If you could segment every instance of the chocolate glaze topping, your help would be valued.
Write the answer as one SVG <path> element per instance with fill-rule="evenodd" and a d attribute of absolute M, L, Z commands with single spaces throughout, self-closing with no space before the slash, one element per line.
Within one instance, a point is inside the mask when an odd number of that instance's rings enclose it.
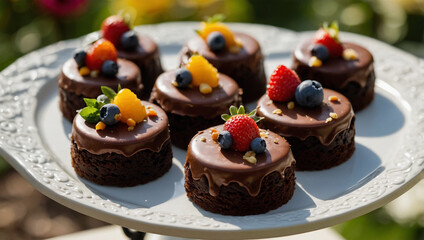
<path fill-rule="evenodd" d="M 219 73 L 219 86 L 213 89 L 210 94 L 202 94 L 197 87 L 181 89 L 176 87 L 171 83 L 175 80 L 176 70 L 171 70 L 166 72 L 165 72 L 159 76 L 152 91 L 151 98 L 157 102 L 165 111 L 183 116 L 191 116 L 189 117 L 201 116 L 208 119 L 213 118 L 227 111 L 228 107 L 239 98 L 239 88 L 236 82 L 226 75 Z"/>
<path fill-rule="evenodd" d="M 308 65 L 311 57 L 312 57 L 310 48 L 313 44 L 313 39 L 302 42 L 295 50 L 293 56 L 293 64 L 292 68 L 298 73 L 302 80 L 310 79 L 312 80 L 316 80 L 322 83 L 324 87 L 334 89 L 342 88 L 350 82 L 354 82 L 360 85 L 362 88 L 366 86 L 368 76 L 373 70 L 373 58 L 370 52 L 366 49 L 356 44 L 347 42 L 342 42 L 344 49 L 354 49 L 358 55 L 358 60 L 345 61 L 342 57 L 336 58 L 330 58 L 324 62 L 321 67 L 311 67 Z"/>
<path fill-rule="evenodd" d="M 138 67 L 130 61 L 123 59 L 118 59 L 117 61 L 119 68 L 116 78 L 107 78 L 102 76 L 101 74 L 97 77 L 85 76 L 81 76 L 76 63 L 74 59 L 70 59 L 63 65 L 61 73 L 58 79 L 58 84 L 60 88 L 78 95 L 83 95 L 90 98 L 95 98 L 101 94 L 101 86 L 108 86 L 115 90 L 119 83 L 122 88 L 137 89 L 142 89 L 141 76 Z"/>
<path fill-rule="evenodd" d="M 209 129 L 199 132 L 190 142 L 187 152 L 186 161 L 189 165 L 194 180 L 199 180 L 203 174 L 208 179 L 209 187 L 209 193 L 213 196 L 217 196 L 222 185 L 226 186 L 233 182 L 237 183 L 248 191 L 251 196 L 256 196 L 260 191 L 261 183 L 265 176 L 275 171 L 279 172 L 284 179 L 284 170 L 289 167 L 295 162 L 289 145 L 285 139 L 278 135 L 268 131 L 268 138 L 264 138 L 268 147 L 264 153 L 255 155 L 258 161 L 257 164 L 251 164 L 243 160 L 244 153 L 236 151 L 232 149 L 226 150 L 221 149 L 218 143 L 212 140 L 209 127 Z M 223 124 L 215 127 L 219 131 L 223 131 Z M 206 142 L 200 140 L 206 137 Z"/>
<path fill-rule="evenodd" d="M 155 152 L 159 152 L 162 148 L 162 145 L 170 138 L 168 126 L 168 119 L 166 113 L 156 105 L 143 101 L 141 103 L 147 107 L 150 106 L 157 112 L 157 117 L 152 118 L 148 117 L 146 121 L 140 123 L 135 126 L 133 131 L 128 131 L 128 126 L 123 123 L 119 123 L 112 126 L 107 126 L 104 130 L 98 131 L 95 128 L 95 124 L 87 123 L 78 113 L 74 119 L 72 131 L 72 138 L 76 143 L 79 149 L 83 149 L 94 154 L 101 154 L 113 152 L 128 157 L 138 152 L 139 151 L 148 149 Z"/>
<path fill-rule="evenodd" d="M 304 140 L 308 137 L 311 136 L 318 138 L 323 145 L 329 145 L 340 131 L 344 130 L 349 128 L 352 119 L 354 115 L 351 105 L 347 98 L 335 91 L 324 88 L 324 97 L 322 105 L 320 107 L 312 108 L 305 108 L 296 104 L 294 109 L 289 110 L 287 107 L 287 102 L 276 102 L 269 99 L 268 95 L 265 95 L 258 101 L 257 114 L 258 115 L 265 118 L 259 123 L 262 128 L 270 130 L 284 137 L 295 137 Z M 326 120 L 331 112 L 337 113 L 338 118 L 326 123 Z M 328 100 L 328 96 L 337 96 L 339 100 L 338 102 L 332 102 Z M 282 109 L 282 115 L 274 114 L 272 112 L 277 109 Z"/>
<path fill-rule="evenodd" d="M 139 46 L 134 50 L 129 51 L 122 48 L 122 47 L 118 46 L 117 51 L 118 49 L 118 56 L 121 58 L 127 59 L 138 64 L 139 60 L 141 62 L 140 65 L 144 65 L 143 64 L 146 58 L 149 58 L 157 52 L 158 50 L 157 44 L 149 37 L 144 35 L 138 35 L 139 42 Z"/>

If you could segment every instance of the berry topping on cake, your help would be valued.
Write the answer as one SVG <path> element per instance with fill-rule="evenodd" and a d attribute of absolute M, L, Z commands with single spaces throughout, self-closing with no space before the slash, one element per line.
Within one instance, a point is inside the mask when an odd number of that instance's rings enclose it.
<path fill-rule="evenodd" d="M 121 37 L 121 43 L 122 47 L 126 50 L 135 50 L 139 45 L 139 40 L 136 32 L 134 31 L 126 31 Z"/>
<path fill-rule="evenodd" d="M 111 60 L 116 62 L 117 58 L 117 52 L 115 46 L 109 41 L 105 39 L 99 39 L 89 47 L 86 57 L 86 63 L 87 67 L 91 70 L 100 70 L 102 67 L 104 62 L 108 60 Z"/>
<path fill-rule="evenodd" d="M 147 115 L 145 106 L 141 104 L 141 101 L 137 97 L 131 90 L 127 89 L 121 89 L 113 99 L 113 103 L 117 105 L 119 108 L 121 112 L 121 122 L 126 123 L 127 123 L 129 119 L 131 119 L 137 123 L 143 122 L 144 118 L 145 120 Z"/>
<path fill-rule="evenodd" d="M 103 75 L 109 78 L 111 78 L 115 77 L 118 72 L 118 66 L 116 62 L 111 60 L 108 60 L 103 63 L 101 71 Z"/>
<path fill-rule="evenodd" d="M 323 93 L 323 89 L 320 83 L 314 80 L 306 80 L 301 83 L 298 86 L 296 90 L 295 97 L 296 101 L 300 106 L 312 108 L 315 107 L 320 106 L 323 100 L 324 95 Z"/>
<path fill-rule="evenodd" d="M 114 104 L 109 103 L 104 105 L 100 108 L 99 117 L 100 115 L 100 120 L 107 125 L 113 125 L 119 122 L 119 121 L 121 117 L 120 110 L 118 106 Z"/>
<path fill-rule="evenodd" d="M 314 37 L 314 43 L 323 45 L 324 46 L 328 49 L 329 55 L 333 58 L 342 56 L 343 51 L 343 47 L 339 41 L 338 36 L 339 30 L 337 22 L 332 22 L 330 26 L 329 27 L 327 23 L 324 23 L 324 26 L 317 31 Z"/>
<path fill-rule="evenodd" d="M 218 137 L 217 141 L 221 148 L 224 149 L 229 149 L 232 145 L 233 141 L 232 139 L 232 135 L 227 131 L 221 131 L 218 136 Z"/>
<path fill-rule="evenodd" d="M 201 26 L 200 30 L 196 30 L 197 34 L 205 41 L 208 43 L 208 44 L 210 48 L 208 37 L 211 34 L 216 32 L 220 33 L 225 40 L 225 46 L 230 52 L 234 52 L 235 53 L 239 51 L 241 47 L 241 42 L 235 39 L 234 35 L 230 29 L 224 24 L 222 22 L 224 18 L 223 14 L 218 14 L 211 17 L 205 22 L 201 22 Z M 216 50 L 217 51 L 221 51 L 223 49 L 218 49 L 220 50 Z M 211 48 L 212 51 L 216 51 L 215 50 Z"/>
<path fill-rule="evenodd" d="M 260 137 L 256 137 L 258 138 L 253 139 L 250 145 L 251 149 L 257 154 L 263 153 L 266 149 L 266 144 L 265 140 Z"/>
<path fill-rule="evenodd" d="M 300 84 L 300 80 L 297 74 L 292 70 L 283 65 L 279 65 L 274 71 L 271 76 L 268 84 L 267 93 L 270 99 L 276 101 L 289 101 L 294 97 L 297 86 Z"/>
<path fill-rule="evenodd" d="M 176 77 L 175 82 L 177 87 L 181 88 L 185 88 L 189 86 L 192 82 L 192 75 L 188 69 L 185 68 L 181 68 L 176 71 Z"/>
<path fill-rule="evenodd" d="M 117 46 L 119 45 L 121 40 L 121 36 L 126 32 L 130 30 L 130 28 L 128 22 L 124 20 L 125 19 L 120 16 L 116 15 L 114 15 L 105 19 L 102 24 L 101 27 L 102 36 L 106 39 L 113 43 L 116 47 Z"/>
<path fill-rule="evenodd" d="M 207 36 L 207 44 L 211 51 L 216 52 L 222 51 L 225 47 L 226 42 L 224 37 L 221 33 L 216 31 L 211 33 Z"/>
<path fill-rule="evenodd" d="M 256 123 L 261 118 L 255 116 L 256 110 L 255 110 L 248 114 L 246 114 L 243 105 L 238 109 L 234 106 L 230 106 L 230 114 L 232 115 L 224 114 L 223 113 L 222 118 L 226 121 L 224 125 L 224 130 L 229 132 L 232 138 L 232 143 L 231 148 L 238 151 L 243 152 L 250 150 L 252 140 L 256 138 L 260 137 L 259 129 Z"/>
<path fill-rule="evenodd" d="M 82 50 L 77 52 L 74 55 L 74 59 L 76 62 L 78 66 L 78 68 L 80 68 L 84 66 L 85 66 L 86 56 L 86 52 Z"/>
<path fill-rule="evenodd" d="M 193 55 L 189 60 L 187 65 L 185 66 L 187 70 L 191 73 L 192 80 L 191 82 L 193 86 L 199 87 L 199 91 L 205 94 L 211 93 L 212 89 L 218 86 L 219 75 L 217 69 L 211 64 L 202 56 L 198 55 Z"/>
<path fill-rule="evenodd" d="M 312 56 L 316 56 L 319 60 L 324 61 L 326 61 L 329 57 L 329 53 L 328 48 L 321 44 L 313 44 L 311 48 L 311 52 Z"/>
<path fill-rule="evenodd" d="M 133 92 L 126 88 L 121 90 L 120 86 L 118 86 L 118 94 L 112 89 L 108 87 L 102 86 L 101 90 L 103 94 L 99 95 L 96 99 L 91 99 L 85 98 L 84 100 L 87 106 L 79 111 L 79 113 L 87 122 L 96 124 L 96 130 L 102 130 L 107 126 L 114 125 L 120 122 L 127 124 L 129 131 L 133 130 L 135 125 L 146 119 L 147 115 L 145 107 Z M 156 117 L 157 115 L 152 108 L 153 113 L 149 111 L 149 117 Z"/>

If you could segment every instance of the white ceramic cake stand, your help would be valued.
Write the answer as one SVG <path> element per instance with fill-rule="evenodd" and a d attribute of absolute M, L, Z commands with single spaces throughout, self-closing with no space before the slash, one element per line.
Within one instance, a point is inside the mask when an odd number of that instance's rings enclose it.
<path fill-rule="evenodd" d="M 73 55 L 75 48 L 80 47 L 96 38 L 97 32 L 79 39 L 60 42 L 31 53 L 19 59 L 0 74 L 0 154 L 22 175 L 43 194 L 72 209 L 107 222 L 147 232 L 183 237 L 204 238 L 257 238 L 289 235 L 319 229 L 343 222 L 369 212 L 384 205 L 412 187 L 421 177 L 424 160 L 424 126 L 422 122 L 424 118 L 424 61 L 376 40 L 353 34 L 341 33 L 341 40 L 359 43 L 369 49 L 375 57 L 375 66 L 377 77 L 375 98 L 371 105 L 356 115 L 356 152 L 348 162 L 329 170 L 313 172 L 296 172 L 297 182 L 294 196 L 288 204 L 265 214 L 240 217 L 223 216 L 204 211 L 191 203 L 185 196 L 183 166 L 185 159 L 185 151 L 175 148 L 173 166 L 165 176 L 149 184 L 128 188 L 103 187 L 78 178 L 71 167 L 69 134 L 71 130 L 71 124 L 61 116 L 58 107 L 58 93 L 56 81 L 61 65 Z M 300 41 L 313 33 L 298 33 L 270 26 L 246 24 L 230 24 L 230 28 L 251 34 L 259 41 L 266 59 L 265 65 L 268 76 L 278 64 L 291 65 L 291 52 Z M 178 54 L 183 43 L 190 37 L 194 36 L 198 23 L 179 22 L 137 27 L 138 33 L 150 35 L 159 45 L 165 69 L 177 68 Z"/>

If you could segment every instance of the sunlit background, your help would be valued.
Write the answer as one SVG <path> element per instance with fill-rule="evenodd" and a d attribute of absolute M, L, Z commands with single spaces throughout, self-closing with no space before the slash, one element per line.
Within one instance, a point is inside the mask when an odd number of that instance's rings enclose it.
<path fill-rule="evenodd" d="M 172 21 L 196 21 L 217 13 L 224 13 L 229 21 L 267 24 L 299 31 L 318 29 L 320 22 L 338 20 L 341 30 L 366 35 L 386 42 L 420 57 L 424 57 L 424 0 L 265 0 L 115 0 L 0 0 L 0 70 L 2 70 L 22 55 L 55 42 L 80 36 L 98 30 L 103 19 L 122 10 L 134 16 L 134 25 L 149 24 Z M 42 196 L 27 183 L 0 158 L 0 239 L 41 239 L 100 226 L 104 223 L 73 212 Z M 424 239 L 424 183 L 420 182 L 417 186 L 398 199 L 387 206 L 348 222 L 335 226 L 335 229 L 347 239 Z"/>

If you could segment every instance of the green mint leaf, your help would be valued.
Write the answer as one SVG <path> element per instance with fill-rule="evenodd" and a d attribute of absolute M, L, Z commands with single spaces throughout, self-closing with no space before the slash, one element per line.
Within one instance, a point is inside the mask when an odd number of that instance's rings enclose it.
<path fill-rule="evenodd" d="M 107 96 L 110 99 L 108 100 L 113 100 L 116 95 L 116 92 L 112 89 L 106 86 L 101 86 L 101 90 L 103 94 Z"/>
<path fill-rule="evenodd" d="M 224 121 L 226 121 L 231 118 L 231 116 L 227 114 L 222 114 L 221 117 Z"/>
<path fill-rule="evenodd" d="M 201 35 L 201 31 L 196 29 L 197 30 L 194 30 L 196 33 L 197 34 L 200 36 Z"/>
<path fill-rule="evenodd" d="M 117 92 L 119 93 L 122 89 L 121 85 L 119 83 L 118 85 Z"/>
<path fill-rule="evenodd" d="M 237 113 L 238 114 L 245 114 L 245 109 L 243 105 L 241 105 L 238 110 Z"/>
<path fill-rule="evenodd" d="M 236 107 L 232 105 L 229 109 L 229 111 L 231 115 L 232 116 L 237 115 L 237 107 Z"/>
<path fill-rule="evenodd" d="M 256 109 L 253 110 L 253 111 L 248 114 L 248 116 L 254 116 L 256 113 Z"/>
<path fill-rule="evenodd" d="M 84 118 L 87 122 L 92 123 L 98 123 L 100 120 L 99 113 L 99 109 L 92 107 L 84 107 L 79 113 L 83 119 Z"/>
<path fill-rule="evenodd" d="M 97 101 L 98 100 L 94 99 L 84 98 L 85 104 L 86 102 L 87 107 L 99 108 L 99 104 L 100 105 Z"/>
<path fill-rule="evenodd" d="M 207 18 L 206 21 L 208 23 L 210 23 L 223 22 L 225 19 L 226 18 L 224 14 L 216 14 L 212 16 Z"/>
<path fill-rule="evenodd" d="M 250 116 L 257 124 L 261 119 L 262 121 L 263 117 L 253 116 Z"/>

